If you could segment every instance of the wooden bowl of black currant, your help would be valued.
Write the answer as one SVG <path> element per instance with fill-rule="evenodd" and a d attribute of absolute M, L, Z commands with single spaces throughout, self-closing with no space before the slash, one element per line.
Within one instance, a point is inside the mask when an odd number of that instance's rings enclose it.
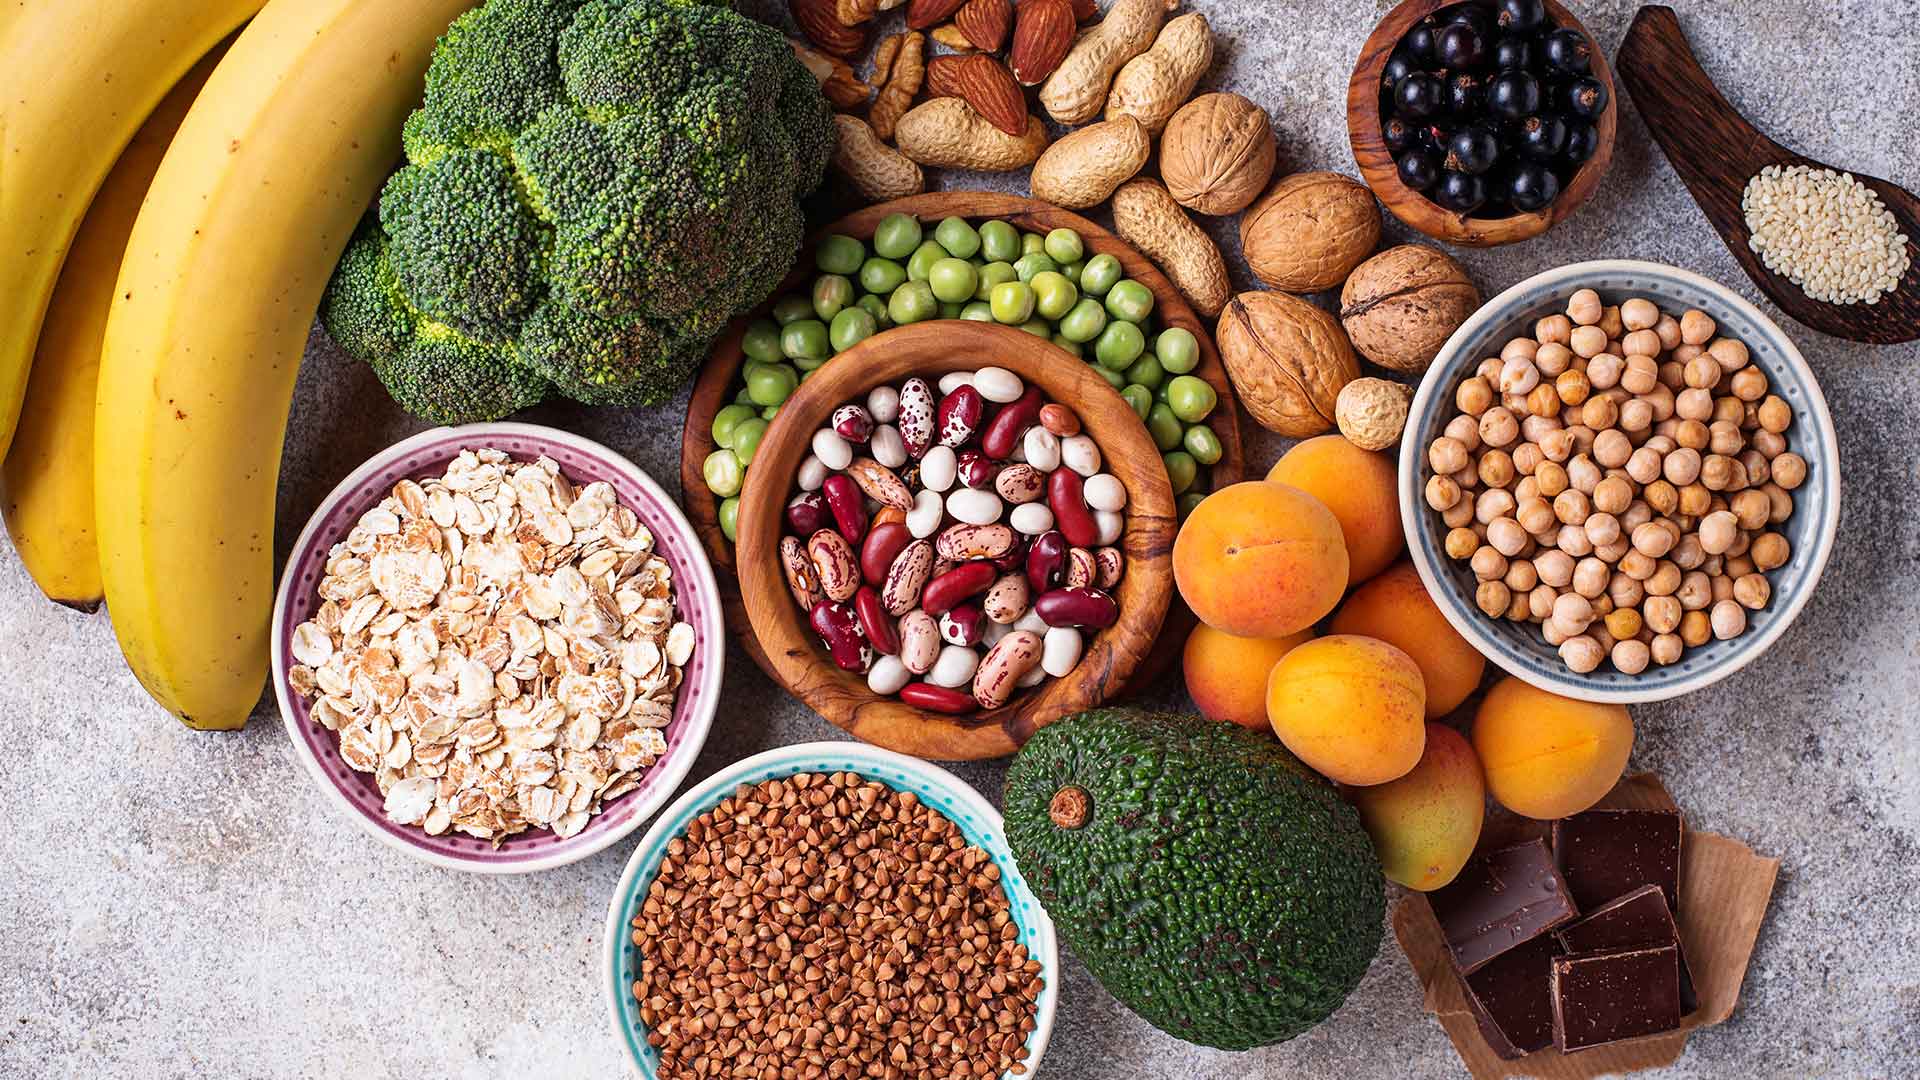
<path fill-rule="evenodd" d="M 1403 222 L 1432 237 L 1461 245 L 1486 246 L 1512 243 L 1539 235 L 1575 211 L 1596 189 L 1611 161 L 1617 118 L 1614 75 L 1592 35 L 1556 0 L 1406 0 L 1391 11 L 1366 40 L 1349 84 L 1349 135 L 1357 164 L 1376 196 Z"/>

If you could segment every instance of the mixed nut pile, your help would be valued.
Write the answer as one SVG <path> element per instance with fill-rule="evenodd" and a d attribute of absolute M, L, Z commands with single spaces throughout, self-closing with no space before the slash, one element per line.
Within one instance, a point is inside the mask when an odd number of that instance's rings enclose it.
<path fill-rule="evenodd" d="M 1787 564 L 1791 546 L 1777 527 L 1789 518 L 1809 466 L 1788 444 L 1793 413 L 1740 341 L 1723 336 L 1707 313 L 1691 309 L 1676 318 L 1642 297 L 1607 306 L 1594 289 L 1573 293 L 1564 313 L 1540 318 L 1529 336 L 1516 337 L 1455 389 L 1457 414 L 1427 448 L 1426 502 L 1451 527 L 1444 544 L 1449 557 L 1468 563 L 1479 582 L 1476 603 L 1489 616 L 1536 623 L 1570 670 L 1586 674 L 1608 660 L 1625 675 L 1676 662 L 1689 650 L 1745 632 L 1749 611 L 1766 608 L 1773 591 L 1766 573 Z"/>
<path fill-rule="evenodd" d="M 1003 706 L 1017 689 L 1070 673 L 1084 650 L 1083 634 L 1113 625 L 1120 611 L 1111 591 L 1125 573 L 1125 558 L 1119 547 L 1128 492 L 1117 477 L 1101 471 L 1102 454 L 1075 414 L 1008 370 L 991 366 L 941 377 L 936 390 L 920 377 L 872 389 L 863 402 L 844 403 L 812 438 L 813 453 L 797 472 L 798 493 L 787 506 L 780 555 L 787 584 L 839 668 L 866 675 L 869 689 L 918 707 L 956 715 Z"/>

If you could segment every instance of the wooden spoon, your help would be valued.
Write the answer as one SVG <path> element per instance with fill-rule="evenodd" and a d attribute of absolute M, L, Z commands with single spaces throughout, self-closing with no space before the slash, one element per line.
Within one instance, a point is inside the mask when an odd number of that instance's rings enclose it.
<path fill-rule="evenodd" d="M 1782 309 L 1806 326 L 1833 336 L 1876 344 L 1895 344 L 1920 338 L 1920 230 L 1920 198 L 1888 181 L 1858 173 L 1851 174 L 1881 198 L 1906 238 L 1912 263 L 1896 289 L 1873 304 L 1842 305 L 1813 300 L 1789 280 L 1770 271 L 1753 250 L 1740 201 L 1748 181 L 1766 165 L 1801 165 L 1847 172 L 1800 155 L 1765 136 L 1728 103 L 1699 64 L 1671 7 L 1651 5 L 1640 8 L 1618 53 L 1615 65 L 1639 112 L 1685 184 L 1748 275 Z"/>

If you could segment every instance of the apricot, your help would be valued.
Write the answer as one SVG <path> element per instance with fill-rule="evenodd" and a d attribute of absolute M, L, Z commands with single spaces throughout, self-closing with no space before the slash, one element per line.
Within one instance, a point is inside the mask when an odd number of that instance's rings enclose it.
<path fill-rule="evenodd" d="M 1379 785 L 1351 789 L 1351 798 L 1374 844 L 1386 878 L 1409 888 L 1427 892 L 1451 882 L 1475 849 L 1484 819 L 1486 794 L 1480 763 L 1467 739 L 1451 727 L 1431 722 L 1425 724 L 1425 749 L 1414 769 L 1398 779 Z"/>
<path fill-rule="evenodd" d="M 1279 639 L 1243 638 L 1200 624 L 1190 634 L 1183 650 L 1183 669 L 1187 690 L 1201 712 L 1212 719 L 1229 721 L 1260 732 L 1271 732 L 1266 706 L 1267 677 L 1275 663 L 1294 647 L 1315 637 L 1311 628 Z"/>
<path fill-rule="evenodd" d="M 1418 666 L 1404 651 L 1381 640 L 1355 635 L 1332 635 L 1300 644 L 1280 659 L 1269 675 L 1266 699 L 1269 722 L 1286 747 L 1311 768 L 1337 782 L 1356 785 L 1381 784 L 1405 775 L 1419 762 L 1424 746 L 1424 683 Z"/>
<path fill-rule="evenodd" d="M 1487 662 L 1450 624 L 1429 595 L 1412 563 L 1403 560 L 1359 587 L 1345 601 L 1331 622 L 1332 633 L 1370 636 L 1395 645 L 1411 656 L 1423 674 L 1426 696 L 1426 714 L 1429 719 L 1443 716 L 1459 706 L 1480 684 Z"/>
<path fill-rule="evenodd" d="M 1284 454 L 1267 474 L 1266 480 L 1292 485 L 1318 498 L 1338 519 L 1350 561 L 1349 584 L 1365 582 L 1389 566 L 1403 552 L 1405 543 L 1399 508 L 1396 467 L 1389 455 L 1360 449 L 1341 435 L 1333 434 L 1303 440 Z"/>
<path fill-rule="evenodd" d="M 1487 786 L 1494 798 L 1513 812 L 1536 819 L 1555 819 L 1587 810 L 1612 788 L 1620 778 L 1634 742 L 1634 726 L 1629 712 L 1623 705 L 1584 702 L 1560 696 L 1508 676 L 1488 691 L 1476 714 L 1471 738 L 1484 770 Z"/>
<path fill-rule="evenodd" d="M 1282 484 L 1250 481 L 1227 486 L 1206 497 L 1188 516 L 1175 541 L 1172 557 L 1176 585 L 1184 600 L 1203 623 L 1239 637 L 1282 638 L 1307 629 L 1333 609 L 1348 586 L 1348 559 L 1338 520 L 1322 503 L 1299 489 Z"/>

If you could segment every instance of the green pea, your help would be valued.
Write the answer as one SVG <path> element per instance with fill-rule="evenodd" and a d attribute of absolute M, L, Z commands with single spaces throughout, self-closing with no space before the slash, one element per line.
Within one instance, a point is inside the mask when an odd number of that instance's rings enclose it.
<path fill-rule="evenodd" d="M 751 407 L 755 407 L 748 390 L 743 383 L 741 388 L 736 394 L 732 403 Z M 742 374 L 744 379 L 747 370 L 757 365 L 750 363 L 743 367 Z"/>
<path fill-rule="evenodd" d="M 827 274 L 815 279 L 812 291 L 812 310 L 819 320 L 830 322 L 837 314 L 855 301 L 856 294 L 852 280 L 837 274 Z"/>
<path fill-rule="evenodd" d="M 739 508 L 739 500 L 737 496 L 724 499 L 720 504 L 717 513 L 719 523 L 723 533 L 729 542 L 735 541 Z"/>
<path fill-rule="evenodd" d="M 1045 240 L 1043 235 L 1031 232 L 1026 232 L 1021 235 L 1021 254 L 1043 254 L 1045 250 Z"/>
<path fill-rule="evenodd" d="M 777 405 L 763 407 L 760 411 L 759 417 L 770 424 L 783 406 Z M 800 373 L 799 380 L 803 382 L 811 372 L 811 370 Z"/>
<path fill-rule="evenodd" d="M 989 300 L 993 286 L 1019 279 L 1012 262 L 996 261 L 983 265 L 977 272 L 978 280 L 974 300 Z"/>
<path fill-rule="evenodd" d="M 1182 520 L 1186 519 L 1207 497 L 1205 492 L 1191 491 L 1180 496 L 1177 501 L 1177 507 L 1178 517 Z"/>
<path fill-rule="evenodd" d="M 989 302 L 979 300 L 975 300 L 967 303 L 962 307 L 959 318 L 970 321 L 995 322 Z"/>
<path fill-rule="evenodd" d="M 797 357 L 792 360 L 793 366 L 797 369 L 803 382 L 806 375 L 824 365 L 828 358 L 802 357 Z"/>
<path fill-rule="evenodd" d="M 1108 323 L 1095 343 L 1095 354 L 1099 364 L 1122 372 L 1133 363 L 1144 350 L 1145 342 L 1138 326 L 1130 322 L 1114 321 Z"/>
<path fill-rule="evenodd" d="M 1124 275 L 1124 269 L 1116 257 L 1110 254 L 1101 253 L 1089 258 L 1079 277 L 1079 285 L 1083 293 L 1092 296 L 1104 296 Z"/>
<path fill-rule="evenodd" d="M 1181 419 L 1193 423 L 1203 420 L 1211 413 L 1217 403 L 1217 392 L 1204 380 L 1192 375 L 1179 375 L 1168 382 L 1168 404 Z"/>
<path fill-rule="evenodd" d="M 1029 334 L 1048 341 L 1052 333 L 1052 326 L 1046 320 L 1036 317 L 1020 325 L 1019 329 Z"/>
<path fill-rule="evenodd" d="M 1045 252 L 1057 262 L 1064 264 L 1081 259 L 1085 252 L 1084 243 L 1078 233 L 1071 229 L 1062 227 L 1051 230 L 1045 237 L 1043 243 Z"/>
<path fill-rule="evenodd" d="M 938 310 L 938 303 L 927 281 L 909 281 L 893 291 L 888 302 L 889 317 L 897 325 L 906 325 L 936 317 Z"/>
<path fill-rule="evenodd" d="M 1172 451 L 1182 444 L 1184 430 L 1181 422 L 1167 405 L 1159 403 L 1152 403 L 1146 419 L 1147 428 L 1157 447 L 1163 452 Z"/>
<path fill-rule="evenodd" d="M 1058 264 L 1043 253 L 1025 254 L 1013 264 L 1019 281 L 1029 283 L 1042 272 L 1058 272 Z"/>
<path fill-rule="evenodd" d="M 902 213 L 893 213 L 882 219 L 877 225 L 872 243 L 874 252 L 889 259 L 899 260 L 908 257 L 922 241 L 922 227 L 915 217 Z"/>
<path fill-rule="evenodd" d="M 782 328 L 780 344 L 783 354 L 790 359 L 806 357 L 824 359 L 832 353 L 826 325 L 818 319 L 808 318 L 789 323 Z"/>
<path fill-rule="evenodd" d="M 962 259 L 948 257 L 935 261 L 929 271 L 927 279 L 934 294 L 940 301 L 958 303 L 972 299 L 978 285 L 978 273 L 972 265 Z"/>
<path fill-rule="evenodd" d="M 1176 450 L 1163 455 L 1163 460 L 1175 495 L 1185 494 L 1193 485 L 1198 476 L 1198 464 L 1192 456 L 1184 451 Z"/>
<path fill-rule="evenodd" d="M 1083 358 L 1084 349 L 1082 344 L 1055 333 L 1051 339 L 1052 343 L 1077 358 Z"/>
<path fill-rule="evenodd" d="M 1095 363 L 1092 368 L 1101 376 L 1116 390 L 1123 390 L 1127 384 L 1123 372 L 1115 371 Z"/>
<path fill-rule="evenodd" d="M 1197 367 L 1199 360 L 1199 349 L 1197 340 L 1191 332 L 1181 327 L 1170 327 L 1159 334 L 1155 341 L 1154 350 L 1165 370 L 1176 375 L 1189 373 Z"/>
<path fill-rule="evenodd" d="M 1184 449 L 1202 465 L 1213 465 L 1222 457 L 1223 447 L 1216 433 L 1209 427 L 1203 424 L 1195 424 L 1186 428 L 1183 438 Z"/>
<path fill-rule="evenodd" d="M 1107 314 L 1098 300 L 1082 297 L 1059 321 L 1059 331 L 1061 335 L 1075 342 L 1089 342 L 1100 336 L 1108 322 Z"/>
<path fill-rule="evenodd" d="M 783 356 L 780 346 L 780 326 L 769 318 L 758 318 L 751 322 L 743 335 L 742 351 L 749 360 L 766 363 L 779 361 Z"/>
<path fill-rule="evenodd" d="M 959 318 L 964 305 L 960 302 L 940 301 L 938 307 L 938 317 L 942 319 L 954 319 Z"/>
<path fill-rule="evenodd" d="M 757 406 L 775 405 L 784 401 L 798 384 L 797 370 L 785 364 L 762 364 L 753 366 L 746 377 L 750 400 Z M 743 425 L 736 425 L 733 442 L 737 445 Z"/>
<path fill-rule="evenodd" d="M 1080 259 L 1067 262 L 1061 267 L 1061 272 L 1077 285 L 1080 277 L 1084 271 L 1086 263 L 1084 259 Z"/>
<path fill-rule="evenodd" d="M 732 450 L 742 465 L 750 465 L 769 426 L 769 421 L 759 416 L 742 422 L 735 427 Z"/>
<path fill-rule="evenodd" d="M 1130 382 L 1142 385 L 1151 393 L 1159 387 L 1166 378 L 1164 370 L 1160 362 L 1152 352 L 1143 353 L 1125 372 Z"/>
<path fill-rule="evenodd" d="M 990 261 L 1001 261 L 1010 263 L 1022 253 L 1020 233 L 1006 221 L 992 220 L 982 224 L 979 228 L 983 255 Z"/>
<path fill-rule="evenodd" d="M 936 241 L 926 240 L 913 252 L 907 263 L 907 267 L 909 280 L 927 280 L 930 276 L 931 268 L 936 262 L 949 257 L 945 251 Z"/>
<path fill-rule="evenodd" d="M 889 258 L 877 256 L 867 259 L 860 269 L 860 285 L 869 293 L 881 296 L 889 294 L 908 279 L 907 271 L 903 266 Z"/>
<path fill-rule="evenodd" d="M 950 256 L 962 259 L 972 258 L 980 249 L 982 242 L 980 234 L 964 218 L 950 216 L 940 221 L 934 230 L 934 237 Z"/>
<path fill-rule="evenodd" d="M 1168 387 L 1171 380 L 1167 382 L 1163 382 L 1159 388 L 1155 391 L 1155 398 L 1157 402 L 1166 403 L 1168 399 Z"/>
<path fill-rule="evenodd" d="M 753 416 L 755 411 L 751 406 L 734 403 L 722 407 L 716 413 L 712 422 L 711 431 L 713 442 L 722 449 L 730 447 L 735 427 L 740 422 Z"/>
<path fill-rule="evenodd" d="M 865 295 L 860 298 L 857 306 L 866 311 L 872 316 L 878 329 L 887 329 L 893 324 L 887 312 L 886 302 L 883 297 L 876 295 Z"/>
<path fill-rule="evenodd" d="M 822 240 L 815 253 L 816 266 L 824 272 L 846 276 L 857 273 L 866 256 L 865 247 L 858 239 L 842 234 L 830 234 Z"/>
<path fill-rule="evenodd" d="M 1148 419 L 1149 413 L 1152 406 L 1152 398 L 1151 391 L 1144 387 L 1136 384 L 1130 384 L 1121 389 L 1121 396 L 1143 421 Z"/>
<path fill-rule="evenodd" d="M 834 317 L 829 328 L 830 343 L 835 353 L 851 348 L 879 331 L 877 322 L 872 313 L 862 306 L 853 306 L 843 310 Z"/>
<path fill-rule="evenodd" d="M 994 286 L 990 299 L 991 310 L 996 321 L 1008 325 L 1021 324 L 1033 317 L 1035 298 L 1032 288 L 1027 283 L 1015 281 Z"/>
<path fill-rule="evenodd" d="M 1042 271 L 1034 276 L 1030 284 L 1036 295 L 1036 309 L 1040 315 L 1050 320 L 1058 320 L 1068 313 L 1079 301 L 1078 289 L 1069 278 L 1056 271 Z"/>
<path fill-rule="evenodd" d="M 788 295 L 777 300 L 771 311 L 774 321 L 783 327 L 795 321 L 812 318 L 814 314 L 813 304 L 809 297 L 801 295 Z"/>
<path fill-rule="evenodd" d="M 1154 303 L 1154 296 L 1147 287 L 1136 281 L 1128 279 L 1116 283 L 1106 295 L 1105 301 L 1108 312 L 1116 318 L 1137 324 L 1143 322 L 1151 313 Z"/>

